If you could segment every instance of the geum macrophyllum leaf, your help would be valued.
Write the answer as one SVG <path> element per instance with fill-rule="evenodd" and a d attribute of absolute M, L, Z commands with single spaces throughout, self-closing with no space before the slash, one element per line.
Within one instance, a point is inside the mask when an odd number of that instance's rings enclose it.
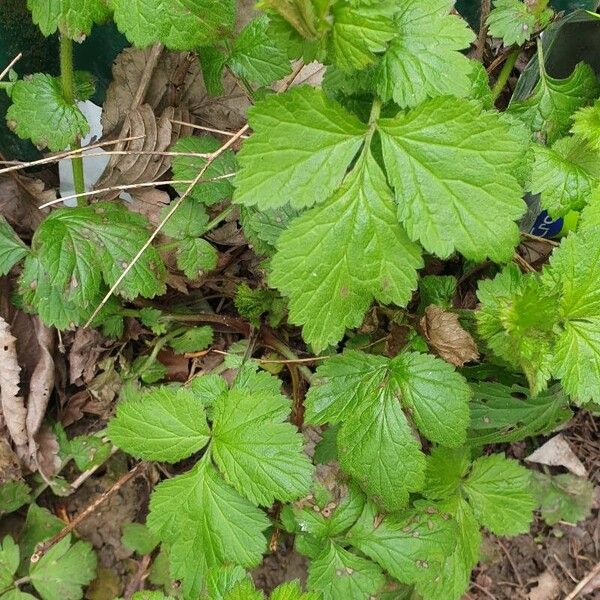
<path fill-rule="evenodd" d="M 104 22 L 111 14 L 104 0 L 27 0 L 27 5 L 32 14 L 32 20 L 40 29 L 45 36 L 51 35 L 57 31 L 75 40 L 80 40 L 91 33 L 92 25 Z"/>
<path fill-rule="evenodd" d="M 600 243 L 600 228 L 590 226 L 575 234 L 570 234 L 553 253 L 550 260 L 550 265 L 544 273 L 544 281 L 549 285 L 556 286 L 560 293 L 559 310 L 561 320 L 558 338 L 555 345 L 552 363 L 552 372 L 555 377 L 560 379 L 564 388 L 575 402 L 583 404 L 591 400 L 596 402 L 600 401 Z"/>
<path fill-rule="evenodd" d="M 509 260 L 519 239 L 519 230 L 515 221 L 521 217 L 525 209 L 522 187 L 516 177 L 515 168 L 523 158 L 528 142 L 520 139 L 498 113 L 484 112 L 477 103 L 454 98 L 440 98 L 423 102 L 415 109 L 391 119 L 380 119 L 379 124 L 385 164 L 391 181 L 395 188 L 398 205 L 398 216 L 412 240 L 419 240 L 426 250 L 446 259 L 456 249 L 469 259 L 482 260 L 488 257 L 499 262 Z"/>
<path fill-rule="evenodd" d="M 18 236 L 3 216 L 0 216 L 0 275 L 7 275 L 14 265 L 16 264 L 29 254 L 29 249 Z"/>
<path fill-rule="evenodd" d="M 116 416 L 109 422 L 108 435 L 113 443 L 133 456 L 147 460 L 155 460 L 171 462 L 177 462 L 202 449 L 209 442 L 210 434 L 203 403 L 192 391 L 183 388 L 177 389 L 166 387 L 158 387 L 136 395 L 127 401 L 118 404 Z"/>
<path fill-rule="evenodd" d="M 487 22 L 490 35 L 497 38 L 502 38 L 505 46 L 510 46 L 514 44 L 521 45 L 530 39 L 535 30 L 536 21 L 536 17 L 528 3 L 518 0 L 494 0 L 494 6 L 488 17 Z"/>
<path fill-rule="evenodd" d="M 142 48 L 158 42 L 162 43 L 171 50 L 187 51 L 211 44 L 232 30 L 235 17 L 235 0 L 155 0 L 136 4 L 132 11 L 131 0 L 111 0 L 114 10 L 114 19 L 119 29 L 134 46 Z"/>
<path fill-rule="evenodd" d="M 7 112 L 6 117 L 8 125 L 20 138 L 31 140 L 33 144 L 40 148 L 47 148 L 51 151 L 56 152 L 64 150 L 78 138 L 86 135 L 89 130 L 89 125 L 86 119 L 77 106 L 66 101 L 63 95 L 60 79 L 44 74 L 36 74 L 29 77 L 15 82 L 12 88 L 11 97 L 12 103 Z"/>
<path fill-rule="evenodd" d="M 398 10 L 390 0 L 375 2 L 371 0 L 338 0 L 332 7 L 331 17 L 333 22 L 329 44 L 329 54 L 334 64 L 344 71 L 351 71 L 365 68 L 375 61 L 375 54 L 386 50 L 387 44 L 396 34 L 393 18 L 393 14 Z"/>
<path fill-rule="evenodd" d="M 600 153 L 587 145 L 581 137 L 574 136 L 560 139 L 554 143 L 552 147 L 536 146 L 534 152 L 535 159 L 531 176 L 531 192 L 541 195 L 541 205 L 554 219 L 565 215 L 572 210 L 579 211 L 586 205 L 593 191 L 600 182 Z"/>
<path fill-rule="evenodd" d="M 317 370 L 317 377 L 307 396 L 306 403 L 306 421 L 315 424 L 342 423 L 338 436 L 338 447 L 340 463 L 381 506 L 389 510 L 396 510 L 405 506 L 410 492 L 420 490 L 424 481 L 425 458 L 403 412 L 403 407 L 410 411 L 420 431 L 428 438 L 452 446 L 460 445 L 465 441 L 468 421 L 468 402 L 471 392 L 466 382 L 450 365 L 429 355 L 403 353 L 392 359 L 350 351 L 330 359 Z"/>
<path fill-rule="evenodd" d="M 468 47 L 474 39 L 474 34 L 460 16 L 448 14 L 454 5 L 454 0 L 403 0 L 399 3 L 399 13 L 395 16 L 396 35 L 382 59 L 377 71 L 376 82 L 377 92 L 384 101 L 393 99 L 401 108 L 414 107 L 429 97 L 449 95 L 464 97 L 468 95 L 471 89 L 469 77 L 473 63 L 459 51 Z"/>
<path fill-rule="evenodd" d="M 423 265 L 418 246 L 409 240 L 403 228 L 397 221 L 394 202 L 383 172 L 369 151 L 365 150 L 339 190 L 328 200 L 294 219 L 278 241 L 278 251 L 272 261 L 271 283 L 290 299 L 290 321 L 303 326 L 303 337 L 318 351 L 342 339 L 346 329 L 359 326 L 373 300 L 405 306 L 417 284 L 417 269 Z"/>
<path fill-rule="evenodd" d="M 240 169 L 235 180 L 236 189 L 233 201 L 248 206 L 259 205 L 263 208 L 275 208 L 288 203 L 295 208 L 308 207 L 325 200 L 339 187 L 352 160 L 363 143 L 368 127 L 336 102 L 329 100 L 321 90 L 306 86 L 299 86 L 283 94 L 269 96 L 248 110 L 249 123 L 254 132 L 250 139 L 246 140 L 237 156 Z"/>
<path fill-rule="evenodd" d="M 542 53 L 539 52 L 540 78 L 531 95 L 523 100 L 512 100 L 506 112 L 522 121 L 528 127 L 535 138 L 543 143 L 551 144 L 569 131 L 574 113 L 579 109 L 590 104 L 600 91 L 600 87 L 593 69 L 584 63 L 578 64 L 571 75 L 565 79 L 555 79 L 546 73 Z"/>

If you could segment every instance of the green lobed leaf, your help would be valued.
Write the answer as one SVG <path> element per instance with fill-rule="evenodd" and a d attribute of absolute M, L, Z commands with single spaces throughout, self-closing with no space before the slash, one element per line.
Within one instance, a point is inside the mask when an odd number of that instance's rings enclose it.
<path fill-rule="evenodd" d="M 12 103 L 7 112 L 6 117 L 8 125 L 20 138 L 31 140 L 33 144 L 41 148 L 47 148 L 51 151 L 56 152 L 64 150 L 80 137 L 84 137 L 89 131 L 89 125 L 86 119 L 77 106 L 66 101 L 63 95 L 60 79 L 44 74 L 35 74 L 25 79 L 15 82 L 12 88 L 11 97 Z"/>
<path fill-rule="evenodd" d="M 483 112 L 478 104 L 454 98 L 441 98 L 427 101 L 405 114 L 379 121 L 384 159 L 390 179 L 396 190 L 399 217 L 412 240 L 419 240 L 426 250 L 446 259 L 456 249 L 469 259 L 482 260 L 488 257 L 499 262 L 509 260 L 519 239 L 519 230 L 515 221 L 521 217 L 525 209 L 521 186 L 514 174 L 515 165 L 523 158 L 526 142 L 517 138 L 513 129 L 495 113 Z"/>
<path fill-rule="evenodd" d="M 3 539 L 0 545 L 0 592 L 6 588 L 12 585 L 14 576 L 18 568 L 20 560 L 20 553 L 18 545 L 16 544 L 11 536 L 6 535 Z"/>
<path fill-rule="evenodd" d="M 593 106 L 581 108 L 573 115 L 573 124 L 571 132 L 585 140 L 588 145 L 596 151 L 600 151 L 600 101 L 597 100 Z"/>
<path fill-rule="evenodd" d="M 382 2 L 373 2 L 373 0 L 338 0 L 331 9 L 331 17 L 333 21 L 329 43 L 329 55 L 333 63 L 344 71 L 352 71 L 358 69 L 363 69 L 375 61 L 375 54 L 386 50 L 387 44 L 396 34 L 394 25 L 393 16 L 397 9 L 390 0 L 386 0 Z"/>
<path fill-rule="evenodd" d="M 370 152 L 365 152 L 340 189 L 330 199 L 295 219 L 281 236 L 278 243 L 278 251 L 273 259 L 270 282 L 289 298 L 290 322 L 303 326 L 303 336 L 317 352 L 342 339 L 346 329 L 359 326 L 373 300 L 405 306 L 418 282 L 416 270 L 423 265 L 418 246 L 410 241 L 401 225 L 397 222 L 392 195 L 382 171 Z"/>
<path fill-rule="evenodd" d="M 452 308 L 458 284 L 456 277 L 452 276 L 446 276 L 426 275 L 419 280 L 419 293 L 420 299 L 419 308 L 419 312 L 423 313 L 426 308 L 433 304 L 446 309 Z"/>
<path fill-rule="evenodd" d="M 371 561 L 353 554 L 334 542 L 327 542 L 317 557 L 311 561 L 308 574 L 308 588 L 312 591 L 321 592 L 323 600 L 336 600 L 343 598 L 349 600 L 368 600 L 385 586 L 386 580 L 379 567 Z"/>
<path fill-rule="evenodd" d="M 446 363 L 431 356 L 414 353 L 404 353 L 391 360 L 354 351 L 349 351 L 330 359 L 317 369 L 317 377 L 306 398 L 306 421 L 315 424 L 343 422 L 338 434 L 338 452 L 342 467 L 355 477 L 362 487 L 383 506 L 391 510 L 402 508 L 407 502 L 409 492 L 420 490 L 424 481 L 424 457 L 402 410 L 403 406 L 410 410 L 418 426 L 426 436 L 434 440 L 443 440 L 450 445 L 460 445 L 465 440 L 470 392 L 465 381 Z M 403 464 L 402 470 L 394 467 L 399 459 Z"/>
<path fill-rule="evenodd" d="M 270 597 L 270 600 L 321 600 L 321 595 L 314 593 L 303 593 L 299 582 L 297 580 L 285 583 L 274 589 Z"/>
<path fill-rule="evenodd" d="M 98 437 L 90 435 L 82 435 L 69 440 L 68 445 L 68 452 L 72 455 L 78 469 L 83 472 L 94 466 L 98 466 L 107 460 L 111 454 L 111 445 L 104 442 Z"/>
<path fill-rule="evenodd" d="M 116 416 L 108 423 L 108 434 L 112 442 L 133 456 L 149 460 L 156 460 L 174 463 L 200 450 L 208 443 L 210 434 L 203 404 L 190 390 L 184 388 L 158 387 L 135 395 L 118 404 Z"/>
<path fill-rule="evenodd" d="M 375 561 L 396 579 L 404 584 L 413 584 L 419 581 L 432 578 L 439 570 L 447 556 L 451 555 L 456 545 L 456 524 L 446 517 L 432 504 L 426 503 L 415 509 L 382 518 L 378 516 L 374 504 L 368 504 L 359 520 L 347 535 L 352 545 Z"/>
<path fill-rule="evenodd" d="M 285 50 L 276 44 L 268 34 L 269 20 L 266 15 L 261 15 L 253 20 L 240 32 L 235 41 L 230 55 L 227 62 L 232 71 L 238 76 L 265 86 L 281 79 L 291 72 L 291 65 Z"/>
<path fill-rule="evenodd" d="M 102 23 L 110 16 L 110 12 L 105 2 L 101 0 L 27 0 L 27 5 L 32 14 L 32 19 L 46 37 L 58 32 L 78 41 L 90 34 L 93 25 Z"/>
<path fill-rule="evenodd" d="M 552 147 L 536 146 L 534 152 L 535 159 L 532 170 L 531 181 L 531 192 L 541 194 L 541 205 L 554 219 L 565 215 L 572 210 L 581 210 L 586 204 L 593 190 L 600 182 L 600 154 L 588 147 L 581 138 L 574 136 L 560 139 L 554 143 Z"/>
<path fill-rule="evenodd" d="M 35 503 L 31 503 L 28 510 L 25 523 L 20 535 L 19 544 L 21 551 L 21 570 L 26 572 L 29 567 L 30 559 L 38 543 L 42 542 L 62 530 L 64 526 L 64 522 L 45 508 L 39 506 Z"/>
<path fill-rule="evenodd" d="M 541 510 L 542 517 L 548 525 L 555 525 L 560 522 L 566 522 L 575 525 L 589 516 L 594 502 L 594 486 L 592 482 L 584 478 L 578 477 L 570 473 L 564 473 L 553 476 L 538 472 L 532 471 L 533 492 Z"/>
<path fill-rule="evenodd" d="M 2 595 L 2 600 L 38 600 L 35 596 L 21 591 L 17 589 L 13 589 Z"/>
<path fill-rule="evenodd" d="M 257 591 L 251 579 L 247 578 L 237 584 L 224 595 L 224 600 L 264 600 L 264 595 L 261 591 Z"/>
<path fill-rule="evenodd" d="M 559 336 L 555 346 L 552 365 L 553 375 L 561 380 L 562 385 L 573 400 L 582 404 L 591 400 L 600 401 L 600 247 L 598 243 L 600 229 L 591 227 L 582 230 L 576 234 L 569 235 L 553 253 L 550 260 L 550 266 L 543 275 L 548 285 L 556 286 L 560 291 L 559 313 L 562 318 Z"/>
<path fill-rule="evenodd" d="M 283 422 L 289 416 L 290 404 L 287 398 L 279 393 L 274 394 L 268 391 L 235 388 L 215 399 L 213 407 L 214 415 L 212 454 L 224 477 L 240 494 L 256 504 L 271 506 L 275 500 L 287 501 L 294 500 L 307 493 L 311 486 L 312 466 L 308 458 L 303 452 L 303 439 L 293 425 Z"/>
<path fill-rule="evenodd" d="M 579 63 L 570 76 L 565 79 L 555 79 L 546 73 L 543 61 L 543 57 L 540 53 L 539 57 L 540 71 L 540 78 L 531 95 L 523 100 L 512 100 L 507 110 L 508 114 L 517 118 L 527 125 L 536 140 L 551 144 L 568 132 L 571 125 L 573 114 L 579 109 L 591 103 L 600 91 L 600 87 L 593 69 L 584 63 Z"/>
<path fill-rule="evenodd" d="M 191 597 L 197 597 L 201 587 L 203 577 L 209 567 L 231 563 L 248 568 L 258 566 L 267 545 L 263 532 L 270 524 L 265 514 L 242 497 L 224 481 L 215 468 L 208 461 L 202 460 L 190 471 L 159 484 L 153 493 L 150 502 L 150 513 L 147 521 L 149 528 L 169 546 L 172 576 L 184 581 L 184 592 Z"/>
<path fill-rule="evenodd" d="M 502 38 L 505 46 L 518 45 L 522 45 L 529 40 L 535 31 L 536 23 L 537 19 L 531 7 L 526 3 L 521 0 L 494 0 L 494 6 L 488 17 L 487 22 L 490 35 L 497 38 Z"/>
<path fill-rule="evenodd" d="M 178 354 L 184 354 L 190 352 L 198 352 L 206 349 L 212 344 L 214 336 L 211 326 L 193 327 L 169 341 L 169 346 Z"/>
<path fill-rule="evenodd" d="M 188 278 L 192 280 L 196 280 L 203 274 L 215 268 L 218 262 L 218 254 L 214 247 L 207 241 L 202 238 L 186 238 L 178 244 L 176 255 L 177 266 L 184 274 Z"/>
<path fill-rule="evenodd" d="M 367 126 L 337 103 L 326 98 L 322 91 L 308 86 L 299 86 L 283 94 L 268 96 L 248 111 L 249 123 L 254 133 L 243 145 L 237 157 L 240 168 L 235 180 L 234 201 L 245 206 L 259 205 L 263 208 L 276 208 L 288 203 L 295 208 L 302 208 L 327 199 L 339 186 L 345 175 L 347 168 L 359 149 L 367 132 Z"/>
<path fill-rule="evenodd" d="M 204 592 L 201 598 L 206 598 L 210 600 L 224 600 L 225 594 L 233 588 L 238 583 L 247 578 L 247 573 L 242 567 L 229 565 L 227 566 L 215 567 L 208 569 L 205 579 L 205 587 Z"/>
<path fill-rule="evenodd" d="M 202 205 L 210 206 L 220 201 L 231 198 L 233 190 L 232 178 L 223 176 L 230 176 L 236 172 L 236 160 L 233 151 L 228 149 L 213 161 L 206 170 L 202 178 L 202 182 L 197 184 L 193 187 L 189 197 Z M 215 138 L 211 136 L 192 136 L 180 138 L 171 149 L 174 152 L 202 154 L 210 154 L 221 148 L 221 143 Z M 173 170 L 174 180 L 194 181 L 206 163 L 206 158 L 199 156 L 176 156 L 173 161 Z M 179 194 L 185 194 L 190 184 L 174 184 L 175 188 Z M 204 230 L 197 233 L 188 235 L 200 235 Z"/>
<path fill-rule="evenodd" d="M 133 7 L 130 0 L 111 0 L 114 10 L 113 17 L 118 28 L 134 46 L 141 48 L 160 42 L 171 50 L 188 51 L 194 50 L 198 47 L 208 45 L 232 31 L 235 17 L 235 0 L 151 0 L 137 0 Z"/>
<path fill-rule="evenodd" d="M 530 437 L 548 434 L 570 420 L 573 414 L 569 407 L 568 398 L 560 385 L 554 385 L 532 398 L 529 390 L 518 385 L 507 386 L 497 382 L 479 382 L 471 385 L 474 395 L 470 406 L 471 420 L 469 436 L 469 444 L 484 445 L 495 443 L 513 443 Z"/>
<path fill-rule="evenodd" d="M 18 480 L 10 480 L 0 484 L 0 513 L 8 513 L 13 512 L 31 501 L 30 488 L 25 482 Z"/>
<path fill-rule="evenodd" d="M 23 259 L 29 252 L 29 248 L 24 244 L 3 216 L 0 216 L 0 275 L 4 276 L 8 274 L 14 265 Z"/>
<path fill-rule="evenodd" d="M 46 554 L 36 563 L 31 566 L 29 575 L 32 584 L 43 600 L 78 600 L 83 597 L 83 587 L 88 585 L 96 576 L 96 556 L 90 543 L 79 541 L 71 545 L 70 536 L 65 538 L 50 548 Z"/>
<path fill-rule="evenodd" d="M 473 64 L 460 51 L 468 47 L 475 37 L 473 33 L 459 16 L 449 14 L 454 5 L 454 0 L 402 0 L 399 4 L 399 12 L 395 19 L 397 35 L 383 56 L 377 75 L 377 92 L 384 101 L 393 99 L 401 108 L 414 107 L 430 97 L 445 96 L 449 95 L 463 97 L 469 94 L 471 87 L 469 76 Z"/>
<path fill-rule="evenodd" d="M 187 238 L 200 236 L 205 233 L 207 225 L 209 221 L 209 217 L 204 207 L 193 198 L 187 197 L 181 204 L 172 217 L 168 220 L 163 228 L 163 233 L 168 236 L 177 240 L 186 240 Z M 161 222 L 173 207 L 166 206 L 161 209 L 160 216 Z"/>
<path fill-rule="evenodd" d="M 479 458 L 473 464 L 471 472 L 463 485 L 464 490 L 477 520 L 495 535 L 515 535 L 527 532 L 533 517 L 532 512 L 536 505 L 531 490 L 530 472 L 515 460 L 507 459 L 499 453 Z"/>

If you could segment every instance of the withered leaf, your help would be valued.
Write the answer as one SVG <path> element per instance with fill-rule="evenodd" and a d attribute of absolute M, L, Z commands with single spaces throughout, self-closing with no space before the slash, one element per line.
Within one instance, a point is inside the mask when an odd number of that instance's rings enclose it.
<path fill-rule="evenodd" d="M 456 314 L 445 311 L 437 305 L 429 305 L 425 311 L 425 315 L 420 322 L 423 333 L 430 347 L 439 357 L 456 366 L 460 367 L 467 363 L 479 359 L 479 353 L 473 337 L 462 327 Z"/>

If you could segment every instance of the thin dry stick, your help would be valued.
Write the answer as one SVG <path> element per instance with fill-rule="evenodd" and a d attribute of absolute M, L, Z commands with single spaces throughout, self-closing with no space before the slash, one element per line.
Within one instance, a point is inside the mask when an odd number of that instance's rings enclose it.
<path fill-rule="evenodd" d="M 117 280 L 107 293 L 85 325 L 86 328 L 90 326 L 93 321 L 121 283 L 133 267 L 139 260 L 144 253 L 150 246 L 154 240 L 182 203 L 190 194 L 194 188 L 201 180 L 204 174 L 215 160 L 243 136 L 250 129 L 247 123 L 232 137 L 208 158 L 196 177 L 179 199 L 173 204 L 168 212 L 133 259 L 121 274 Z"/>
<path fill-rule="evenodd" d="M 524 584 L 522 578 L 518 569 L 509 551 L 506 547 L 501 541 L 502 540 L 497 539 L 496 541 L 506 556 L 510 565 L 521 588 L 523 588 Z"/>
<path fill-rule="evenodd" d="M 0 74 L 0 81 L 8 74 L 13 67 L 22 57 L 22 53 L 19 53 L 8 65 Z"/>
<path fill-rule="evenodd" d="M 63 539 L 72 532 L 104 502 L 124 486 L 128 482 L 138 475 L 146 466 L 146 463 L 140 462 L 132 469 L 122 477 L 105 492 L 98 497 L 85 509 L 72 520 L 69 524 L 56 534 L 46 541 L 39 544 L 31 558 L 31 563 L 37 563 L 48 551 L 52 547 Z"/>
<path fill-rule="evenodd" d="M 200 125 L 194 124 L 187 122 L 174 119 L 170 119 L 171 123 L 177 124 L 189 127 L 200 130 L 219 134 L 232 137 L 235 135 L 235 132 L 231 132 L 227 131 Z M 241 139 L 246 139 L 250 136 L 242 136 Z"/>
<path fill-rule="evenodd" d="M 559 247 L 560 243 L 554 240 L 534 235 L 529 233 L 523 232 L 521 233 L 522 237 L 535 241 L 542 242 L 555 247 Z"/>
<path fill-rule="evenodd" d="M 593 580 L 596 576 L 600 575 L 600 563 L 598 563 L 579 583 L 568 596 L 566 596 L 564 600 L 574 600 L 582 592 L 589 582 Z"/>
<path fill-rule="evenodd" d="M 279 360 L 255 359 L 258 362 L 262 364 L 279 364 L 288 365 L 318 362 L 319 361 L 326 360 L 330 357 L 317 357 L 303 358 Z M 206 351 L 187 353 L 183 356 L 187 358 L 195 358 L 202 357 L 211 352 L 220 355 L 227 356 L 231 353 L 215 349 L 211 349 Z"/>
<path fill-rule="evenodd" d="M 39 206 L 40 210 L 56 204 L 79 197 L 93 196 L 97 194 L 116 191 L 124 191 L 161 185 L 182 185 L 191 183 L 195 180 L 162 180 L 132 184 L 125 184 L 94 190 L 80 194 L 75 194 L 59 198 L 48 202 Z M 231 173 L 202 180 L 197 183 L 207 183 L 221 180 L 233 177 L 236 173 Z"/>
<path fill-rule="evenodd" d="M 117 144 L 121 142 L 126 142 L 141 139 L 146 136 L 142 135 L 140 136 L 136 136 L 93 144 L 74 150 L 67 151 L 55 154 L 54 155 L 33 161 L 27 162 L 22 162 L 16 165 L 0 169 L 0 175 L 15 171 L 22 170 L 31 167 L 57 162 L 63 159 L 70 158 L 86 151 Z"/>

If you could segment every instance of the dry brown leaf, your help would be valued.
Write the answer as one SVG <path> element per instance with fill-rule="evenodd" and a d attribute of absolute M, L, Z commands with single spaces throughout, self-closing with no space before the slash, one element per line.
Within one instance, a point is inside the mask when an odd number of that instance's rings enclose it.
<path fill-rule="evenodd" d="M 7 440 L 0 437 L 0 485 L 8 481 L 21 479 L 22 475 L 18 458 L 12 449 L 10 444 Z"/>
<path fill-rule="evenodd" d="M 577 476 L 586 478 L 588 474 L 585 467 L 562 434 L 558 434 L 545 443 L 524 460 L 549 466 L 561 466 L 566 468 Z"/>
<path fill-rule="evenodd" d="M 35 436 L 34 442 L 36 447 L 35 460 L 35 465 L 45 478 L 51 478 L 59 473 L 61 466 L 61 461 L 58 455 L 60 448 L 57 438 L 49 426 L 43 426 Z"/>
<path fill-rule="evenodd" d="M 104 338 L 98 330 L 89 328 L 78 328 L 75 333 L 73 342 L 69 351 L 69 377 L 70 383 L 80 386 L 90 382 L 96 374 L 98 361 L 105 349 L 103 345 Z"/>
<path fill-rule="evenodd" d="M 21 369 L 17 358 L 16 339 L 12 334 L 8 323 L 0 316 L 0 401 L 5 423 L 11 438 L 16 447 L 19 456 L 27 452 L 28 442 L 26 423 L 27 413 L 25 406 L 24 399 L 20 394 L 20 389 L 19 385 Z"/>
<path fill-rule="evenodd" d="M 528 596 L 528 600 L 555 600 L 560 595 L 561 591 L 560 583 L 550 571 L 546 571 L 540 575 L 537 581 L 537 586 L 530 591 Z"/>
<path fill-rule="evenodd" d="M 478 359 L 479 353 L 473 337 L 461 326 L 457 315 L 446 311 L 435 305 L 431 305 L 426 308 L 425 314 L 420 323 L 427 342 L 435 353 L 443 359 L 457 367 Z"/>
<path fill-rule="evenodd" d="M 0 178 L 0 212 L 19 232 L 30 232 L 35 230 L 49 210 L 40 211 L 39 206 L 44 203 L 56 199 L 56 192 L 52 190 L 46 190 L 44 183 L 40 180 L 12 173 Z"/>
<path fill-rule="evenodd" d="M 143 188 L 134 191 L 131 193 L 133 200 L 127 205 L 130 210 L 145 215 L 150 224 L 156 227 L 161 222 L 160 214 L 162 209 L 170 203 L 170 197 L 167 192 L 154 188 Z"/>

